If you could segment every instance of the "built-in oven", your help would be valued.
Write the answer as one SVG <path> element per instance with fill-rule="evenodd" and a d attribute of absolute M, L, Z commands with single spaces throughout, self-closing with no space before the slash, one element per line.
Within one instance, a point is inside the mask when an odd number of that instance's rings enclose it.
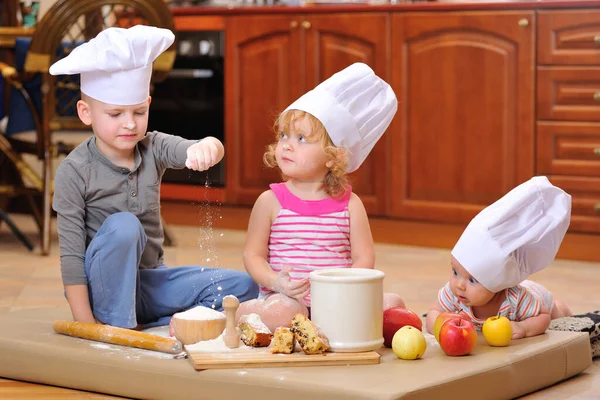
<path fill-rule="evenodd" d="M 180 136 L 187 139 L 200 139 L 207 136 L 213 136 L 224 142 L 224 31 L 202 31 L 186 32 L 178 32 L 177 53 L 174 65 L 167 78 L 153 87 L 149 118 L 149 130 L 156 130 Z M 207 172 L 197 172 L 186 169 L 178 170 L 168 169 L 163 178 L 163 182 L 195 185 L 208 183 L 212 186 L 225 186 L 225 159 L 209 170 L 207 183 Z"/>

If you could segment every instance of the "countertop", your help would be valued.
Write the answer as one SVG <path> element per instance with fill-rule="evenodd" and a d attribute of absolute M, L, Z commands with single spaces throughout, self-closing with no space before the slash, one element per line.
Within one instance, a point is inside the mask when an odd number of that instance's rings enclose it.
<path fill-rule="evenodd" d="M 259 5 L 235 4 L 227 5 L 212 4 L 183 7 L 171 7 L 174 16 L 195 15 L 249 14 L 317 13 L 360 12 L 368 12 L 379 11 L 383 12 L 398 11 L 454 11 L 477 10 L 525 10 L 591 8 L 600 8 L 600 0 L 469 0 L 408 1 L 399 0 L 395 3 L 384 2 L 376 0 L 371 2 L 359 3 L 332 3 L 322 4 L 310 3 L 303 5 Z"/>

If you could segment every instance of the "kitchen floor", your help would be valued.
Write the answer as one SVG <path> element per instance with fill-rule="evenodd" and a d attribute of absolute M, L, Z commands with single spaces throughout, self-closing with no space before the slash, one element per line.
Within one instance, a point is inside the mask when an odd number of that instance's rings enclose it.
<path fill-rule="evenodd" d="M 166 248 L 165 259 L 167 265 L 187 265 L 198 264 L 243 270 L 241 257 L 248 217 L 250 209 L 195 205 L 181 205 L 163 202 L 163 215 L 169 224 L 168 228 L 177 243 L 174 247 Z M 0 226 L 0 314 L 31 308 L 66 306 L 60 275 L 58 244 L 56 234 L 52 239 L 51 254 L 47 257 L 40 256 L 37 247 L 37 231 L 32 218 L 25 215 L 12 215 L 14 221 L 36 245 L 36 250 L 29 252 L 11 233 L 5 223 Z M 385 272 L 384 290 L 400 293 L 409 308 L 421 315 L 436 298 L 439 289 L 449 277 L 449 250 L 380 243 L 376 245 L 376 267 Z M 568 304 L 575 314 L 600 309 L 600 297 L 598 290 L 600 263 L 560 260 L 556 260 L 551 267 L 537 274 L 533 278 L 547 287 L 559 298 Z M 600 399 L 600 358 L 596 358 L 594 364 L 581 374 L 566 381 L 524 397 L 530 399 Z M 21 399 L 52 397 L 70 399 L 112 399 L 116 397 L 8 380 L 0 378 L 0 398 Z M 397 232 L 391 233 L 394 226 L 390 221 L 372 219 L 371 224 L 374 238 L 397 237 Z"/>

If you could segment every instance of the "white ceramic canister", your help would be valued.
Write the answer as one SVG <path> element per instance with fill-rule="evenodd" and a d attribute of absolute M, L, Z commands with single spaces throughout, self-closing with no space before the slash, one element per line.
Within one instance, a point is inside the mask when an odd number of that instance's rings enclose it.
<path fill-rule="evenodd" d="M 331 351 L 336 352 L 361 352 L 374 350 L 380 348 L 383 343 L 383 281 L 385 274 L 381 271 L 372 269 L 352 268 L 337 268 L 314 271 L 310 273 L 311 293 L 311 320 L 329 340 Z"/>

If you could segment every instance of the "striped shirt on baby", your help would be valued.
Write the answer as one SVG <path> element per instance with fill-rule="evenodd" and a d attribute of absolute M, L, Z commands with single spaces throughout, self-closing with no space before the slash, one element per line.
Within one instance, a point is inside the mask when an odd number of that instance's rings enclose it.
<path fill-rule="evenodd" d="M 554 303 L 553 297 L 550 291 L 536 282 L 526 280 L 516 286 L 506 289 L 506 298 L 498 311 L 498 315 L 507 317 L 510 321 L 521 321 L 525 319 L 539 315 L 542 309 L 542 305 L 546 307 L 548 313 L 551 313 Z M 451 312 L 463 311 L 470 316 L 473 323 L 479 331 L 486 319 L 476 318 L 470 306 L 462 304 L 458 298 L 454 296 L 450 288 L 449 282 L 438 292 L 438 301 L 442 308 Z"/>
<path fill-rule="evenodd" d="M 277 274 L 285 265 L 294 268 L 290 273 L 291 280 L 307 279 L 310 272 L 316 270 L 326 268 L 346 268 L 352 265 L 350 242 L 350 220 L 348 206 L 351 193 L 350 189 L 341 199 L 328 198 L 321 200 L 302 200 L 290 192 L 285 183 L 269 185 L 282 207 L 271 227 L 268 250 L 268 263 Z M 265 297 L 274 292 L 261 286 L 259 297 Z M 310 308 L 310 295 L 303 299 Z"/>

